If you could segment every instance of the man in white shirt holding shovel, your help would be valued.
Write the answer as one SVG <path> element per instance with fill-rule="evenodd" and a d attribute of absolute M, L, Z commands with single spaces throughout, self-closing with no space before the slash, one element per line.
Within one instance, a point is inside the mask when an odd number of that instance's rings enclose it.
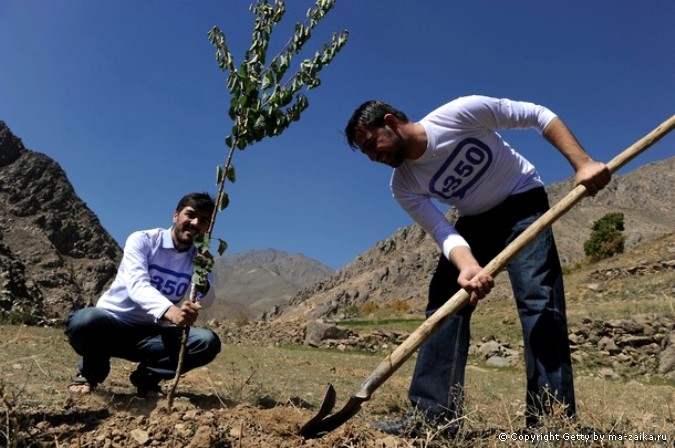
<path fill-rule="evenodd" d="M 418 122 L 410 122 L 404 113 L 387 104 L 370 100 L 357 108 L 345 129 L 348 144 L 375 161 L 394 167 L 390 187 L 396 200 L 435 240 L 441 251 L 436 271 L 430 283 L 427 317 L 461 288 L 470 293 L 471 303 L 441 326 L 420 348 L 409 391 L 412 410 L 401 419 L 373 424 L 375 428 L 391 434 L 402 434 L 419 429 L 421 423 L 440 426 L 450 437 L 457 432 L 463 412 L 465 369 L 469 347 L 471 314 L 478 301 L 491 291 L 494 283 L 490 275 L 477 276 L 480 270 L 516 237 L 548 209 L 549 205 L 543 182 L 533 165 L 504 141 L 497 129 L 534 129 L 563 154 L 575 170 L 575 185 L 583 184 L 591 197 L 609 183 L 611 174 L 606 165 L 591 158 L 561 120 L 550 109 L 533 103 L 475 95 L 456 99 L 436 109 Z M 526 424 L 533 427 L 559 404 L 567 417 L 574 418 L 576 411 L 561 266 L 551 229 L 547 229 L 508 263 L 508 270 L 523 332 L 527 382 L 526 401 Z M 454 206 L 460 214 L 454 226 L 433 203 L 432 199 Z"/>

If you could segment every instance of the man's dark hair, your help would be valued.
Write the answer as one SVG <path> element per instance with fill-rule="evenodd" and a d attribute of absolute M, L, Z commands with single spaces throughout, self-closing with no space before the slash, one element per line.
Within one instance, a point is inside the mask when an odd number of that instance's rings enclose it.
<path fill-rule="evenodd" d="M 194 192 L 186 195 L 179 201 L 175 211 L 180 212 L 184 208 L 188 206 L 192 207 L 198 211 L 203 211 L 207 212 L 212 213 L 215 206 L 215 202 L 213 198 L 208 193 L 204 192 Z"/>
<path fill-rule="evenodd" d="M 391 114 L 399 120 L 405 122 L 409 121 L 407 116 L 401 111 L 388 104 L 374 100 L 363 102 L 353 113 L 345 129 L 345 133 L 348 145 L 353 149 L 358 149 L 358 146 L 354 143 L 355 133 L 356 129 L 361 126 L 371 128 L 383 127 L 384 123 L 384 118 L 386 114 Z"/>

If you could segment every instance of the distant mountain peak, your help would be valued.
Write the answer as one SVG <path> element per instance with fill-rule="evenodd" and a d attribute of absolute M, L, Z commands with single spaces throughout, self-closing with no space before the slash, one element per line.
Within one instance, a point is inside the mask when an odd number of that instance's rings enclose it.
<path fill-rule="evenodd" d="M 265 314 L 283 305 L 302 288 L 312 285 L 334 272 L 331 268 L 318 261 L 300 254 L 290 254 L 282 250 L 270 249 L 263 249 L 228 254 L 216 258 L 213 270 L 215 279 L 217 300 L 215 305 L 203 313 L 205 319 L 229 319 L 246 318 L 252 320 L 264 319 Z"/>

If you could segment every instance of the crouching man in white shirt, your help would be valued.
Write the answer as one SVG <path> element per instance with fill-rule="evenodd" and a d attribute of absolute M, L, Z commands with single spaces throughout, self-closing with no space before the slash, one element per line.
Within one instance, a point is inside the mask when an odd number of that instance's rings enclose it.
<path fill-rule="evenodd" d="M 189 300 L 194 258 L 200 256 L 212 257 L 208 252 L 199 254 L 193 243 L 197 236 L 207 231 L 215 204 L 213 199 L 207 193 L 191 193 L 180 199 L 173 216 L 173 226 L 169 229 L 159 228 L 134 232 L 127 239 L 122 260 L 115 278 L 109 289 L 101 296 L 95 307 L 83 308 L 72 313 L 68 318 L 65 332 L 72 347 L 82 357 L 77 366 L 77 374 L 67 391 L 76 394 L 88 394 L 106 379 L 110 371 L 110 358 L 115 357 L 138 363 L 137 369 L 130 375 L 130 381 L 136 388 L 137 396 L 161 394 L 160 381 L 175 377 L 183 328 L 194 324 L 201 309 L 211 305 L 215 297 L 210 278 L 205 286 L 197 289 L 197 300 L 193 302 Z M 216 333 L 206 329 L 190 328 L 183 367 L 183 372 L 208 364 L 220 353 L 221 343 Z"/>

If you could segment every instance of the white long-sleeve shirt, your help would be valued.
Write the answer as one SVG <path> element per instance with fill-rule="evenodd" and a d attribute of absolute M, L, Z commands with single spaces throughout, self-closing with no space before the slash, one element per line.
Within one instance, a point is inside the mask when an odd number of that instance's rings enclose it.
<path fill-rule="evenodd" d="M 197 253 L 195 246 L 184 252 L 176 251 L 172 240 L 171 229 L 154 229 L 134 232 L 128 238 L 125 244 L 123 257 L 112 285 L 99 299 L 96 306 L 107 310 L 117 318 L 125 322 L 168 325 L 170 323 L 159 320 L 170 306 L 179 304 L 190 292 L 193 269 L 192 261 Z M 216 294 L 211 286 L 205 295 L 197 294 L 199 300 L 203 307 L 209 307 L 213 302 Z"/>
<path fill-rule="evenodd" d="M 393 172 L 390 185 L 394 196 L 399 204 L 433 237 L 447 258 L 454 247 L 468 245 L 442 213 L 432 202 L 432 198 L 456 207 L 460 216 L 469 216 L 484 212 L 502 202 L 508 196 L 544 185 L 532 164 L 508 145 L 495 130 L 502 129 L 533 129 L 541 134 L 556 115 L 545 107 L 531 103 L 475 95 L 458 98 L 431 112 L 418 123 L 423 126 L 428 140 L 427 149 L 422 156 L 414 160 L 407 159 Z"/>

